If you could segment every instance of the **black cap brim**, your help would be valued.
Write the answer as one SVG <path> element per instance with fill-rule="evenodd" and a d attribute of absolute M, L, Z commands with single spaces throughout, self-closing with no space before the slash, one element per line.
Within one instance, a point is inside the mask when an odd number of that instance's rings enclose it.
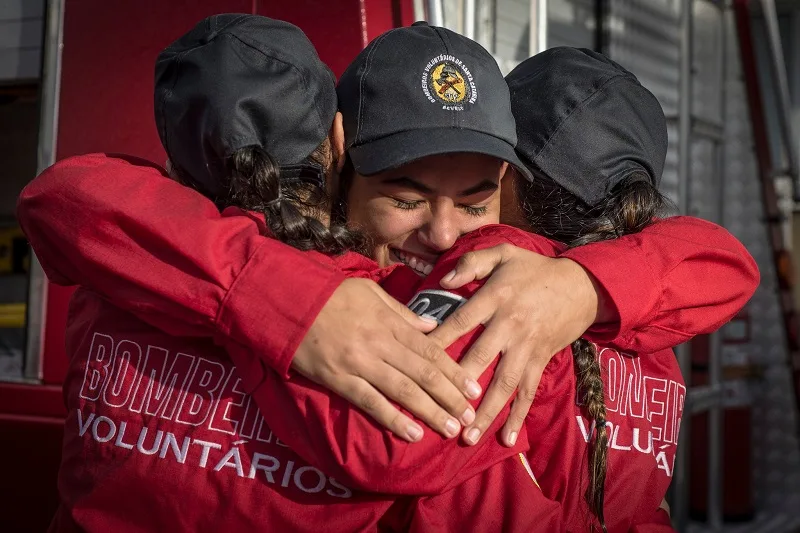
<path fill-rule="evenodd" d="M 368 176 L 384 172 L 429 156 L 456 153 L 475 153 L 495 157 L 512 165 L 528 180 L 532 180 L 532 175 L 519 158 L 513 148 L 508 142 L 488 134 L 471 130 L 448 127 L 419 130 L 410 130 L 393 134 L 360 146 L 354 146 L 347 150 L 356 171 L 361 175 Z"/>

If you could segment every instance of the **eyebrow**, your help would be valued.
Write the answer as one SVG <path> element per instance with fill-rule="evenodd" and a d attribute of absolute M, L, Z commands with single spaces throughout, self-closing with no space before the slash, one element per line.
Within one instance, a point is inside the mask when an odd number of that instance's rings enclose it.
<path fill-rule="evenodd" d="M 423 194 L 435 194 L 437 191 L 418 181 L 406 176 L 394 178 L 389 178 L 382 181 L 385 184 L 390 185 L 405 186 Z M 458 194 L 459 197 L 465 197 L 486 191 L 494 191 L 498 189 L 498 184 L 489 180 L 485 180 L 463 191 Z"/>
<path fill-rule="evenodd" d="M 480 183 L 463 191 L 458 195 L 461 197 L 465 197 L 470 196 L 476 194 L 480 192 L 489 191 L 494 191 L 498 189 L 498 183 L 489 180 L 485 180 Z"/>
<path fill-rule="evenodd" d="M 401 176 L 403 177 L 390 178 L 383 180 L 382 183 L 389 185 L 394 185 L 407 187 L 423 194 L 434 194 L 436 191 L 420 182 L 406 176 Z"/>

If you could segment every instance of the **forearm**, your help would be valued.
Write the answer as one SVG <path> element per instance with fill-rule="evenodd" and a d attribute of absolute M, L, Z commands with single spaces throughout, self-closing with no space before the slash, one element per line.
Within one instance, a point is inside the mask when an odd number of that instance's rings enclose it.
<path fill-rule="evenodd" d="M 285 376 L 292 357 L 315 315 L 344 277 L 334 267 L 263 236 L 264 224 L 255 217 L 221 215 L 214 204 L 199 194 L 164 177 L 160 170 L 140 160 L 125 160 L 98 154 L 65 160 L 45 171 L 23 190 L 18 203 L 18 218 L 47 274 L 54 282 L 66 285 L 82 285 L 169 334 L 185 336 L 210 336 L 222 343 L 227 338 L 246 345 L 269 366 Z"/>
<path fill-rule="evenodd" d="M 380 427 L 365 413 L 342 398 L 300 376 L 292 376 L 287 382 L 272 372 L 266 371 L 265 379 L 252 395 L 271 430 L 284 442 L 310 463 L 351 487 L 372 492 L 421 495 L 436 494 L 499 461 L 527 449 L 527 439 L 521 439 L 513 449 L 504 447 L 494 439 L 488 439 L 477 446 L 466 446 L 457 439 L 446 439 L 431 431 L 424 432 L 420 442 L 408 443 Z M 229 347 L 228 352 L 236 362 L 239 352 Z"/>
<path fill-rule="evenodd" d="M 726 230 L 709 222 L 689 217 L 673 217 L 655 223 L 636 234 L 568 250 L 561 256 L 579 263 L 607 295 L 606 310 L 611 312 L 612 320 L 600 313 L 594 327 L 586 335 L 593 340 L 626 350 L 652 352 L 677 345 L 698 334 L 714 331 L 737 313 L 751 297 L 759 281 L 758 268 L 747 250 Z"/>

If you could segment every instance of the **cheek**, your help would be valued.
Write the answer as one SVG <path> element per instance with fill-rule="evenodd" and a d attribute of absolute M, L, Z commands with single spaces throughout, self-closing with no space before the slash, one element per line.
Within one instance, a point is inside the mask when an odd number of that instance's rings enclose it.
<path fill-rule="evenodd" d="M 385 198 L 368 200 L 359 208 L 357 213 L 353 213 L 351 221 L 360 227 L 376 245 L 382 245 L 399 242 L 403 240 L 420 225 L 420 210 L 402 210 L 388 204 Z"/>
<path fill-rule="evenodd" d="M 501 193 L 496 193 L 491 201 L 487 205 L 487 211 L 485 215 L 479 218 L 472 217 L 475 222 L 471 230 L 473 230 L 485 225 L 501 223 Z"/>

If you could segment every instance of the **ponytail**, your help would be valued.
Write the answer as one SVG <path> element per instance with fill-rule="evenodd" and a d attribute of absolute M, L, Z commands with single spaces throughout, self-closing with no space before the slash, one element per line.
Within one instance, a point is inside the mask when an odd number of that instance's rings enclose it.
<path fill-rule="evenodd" d="M 228 180 L 225 198 L 218 198 L 217 202 L 221 207 L 234 206 L 247 210 L 263 213 L 272 235 L 279 240 L 302 251 L 313 250 L 332 255 L 362 248 L 363 242 L 361 235 L 340 225 L 326 227 L 318 218 L 327 218 L 329 199 L 321 184 L 315 181 L 299 178 L 281 179 L 280 169 L 271 156 L 258 146 L 249 146 L 238 150 L 230 157 L 228 164 Z M 324 158 L 325 150 L 330 151 L 327 139 L 310 158 Z"/>
<path fill-rule="evenodd" d="M 670 209 L 671 205 L 644 174 L 633 174 L 621 182 L 602 203 L 596 206 L 589 206 L 550 178 L 537 173 L 534 180 L 530 181 L 518 176 L 519 201 L 527 223 L 537 233 L 575 247 L 639 232 Z M 606 531 L 604 515 L 604 488 L 607 470 L 609 436 L 606 424 L 606 411 L 601 369 L 595 346 L 583 338 L 571 344 L 577 381 L 577 394 L 585 407 L 586 413 L 593 422 L 588 447 L 588 485 L 584 496 L 590 510 L 598 520 L 602 530 Z"/>
<path fill-rule="evenodd" d="M 606 410 L 601 369 L 594 344 L 580 338 L 572 344 L 573 355 L 575 363 L 575 371 L 577 378 L 577 392 L 593 423 L 590 427 L 589 443 L 588 447 L 589 483 L 584 496 L 590 510 L 597 518 L 604 533 L 606 529 L 604 515 L 604 488 L 607 469 L 608 448 L 609 438 L 606 423 Z"/>

